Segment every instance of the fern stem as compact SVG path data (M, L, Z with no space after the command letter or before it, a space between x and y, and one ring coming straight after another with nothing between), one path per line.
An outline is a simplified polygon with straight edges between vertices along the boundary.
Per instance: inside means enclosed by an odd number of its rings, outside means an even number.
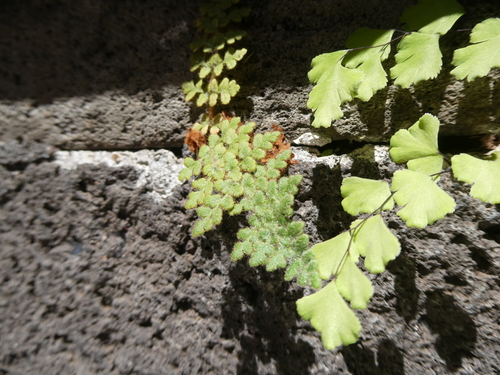
M380 206L367 216L361 220L361 222L357 224L354 228L349 228L350 237L348 245L346 250L343 255L334 275L334 277L338 275L343 265L343 263L349 252L353 241L353 237L356 230L360 227L370 218L381 212L383 208L389 201L393 197L396 192L391 192L391 193ZM444 171L439 173L444 173Z
M449 173L451 172L451 168L450 167L440 172L435 173L428 176L432 177L444 174L445 173Z
M354 52L352 51L367 49L374 48L385 47L390 44L406 36L407 35L412 34L412 32L406 32L400 31L404 33L404 34L397 37L389 41L389 42L373 46L368 46L358 47L350 49L345 53ZM400 30L396 30L394 31L398 31Z

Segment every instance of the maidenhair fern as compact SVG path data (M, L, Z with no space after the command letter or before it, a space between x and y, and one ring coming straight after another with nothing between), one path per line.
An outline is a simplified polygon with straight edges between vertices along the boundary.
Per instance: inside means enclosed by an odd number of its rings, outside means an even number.
M362 258L364 267L371 273L383 272L388 262L396 258L400 252L400 245L396 236L388 229L380 212L393 209L395 202L399 208L397 215L410 227L424 228L454 211L456 201L437 184L441 174L449 171L449 167L443 170L444 159L438 148L437 139L439 120L428 113L407 130L399 130L391 139L390 156L397 163L406 163L408 169L395 171L391 186L386 182L355 177L345 178L341 186L342 204L345 211L353 215L369 214L362 219L355 220L348 230L327 241L316 244L311 249L318 264L319 276L324 280L331 280L327 286L315 293L297 300L298 313L305 319L310 319L312 324L322 335L322 339L326 348L332 349L339 345L347 345L357 341L361 328L360 323L351 309L365 309L374 292L371 283L358 267L358 263ZM500 152L495 151L488 158L480 159L464 154L454 156L451 160L451 168L456 178L472 184L471 195L485 202L500 204Z
M427 113L407 130L400 130L390 139L390 157L397 163L406 163L407 169L395 171L391 183L354 177L344 179L341 189L343 210L355 216L363 214L363 218L354 221L348 230L331 239L314 245L311 249L317 262L320 278L329 282L320 291L297 300L297 311L321 333L324 346L329 349L357 342L362 326L352 309L365 309L373 294L372 284L358 266L361 260L365 269L372 273L383 272L388 262L396 258L401 248L397 238L385 224L382 212L398 206L397 215L410 227L424 228L454 211L456 205L454 199L439 186L440 175L451 171L456 179L472 184L471 196L493 204L500 204L500 150L479 158L466 154L455 155L451 159L445 158L438 148L439 119ZM449 31L458 18L463 14L463 8L454 0L421 0L418 4L407 9L400 18L406 31L360 29L350 36L346 44L349 49L320 55L313 59L309 79L316 84L310 94L308 105L314 112L313 127L329 127L333 121L343 116L341 105L356 98L366 101L388 84L387 74L381 63L389 57L392 42L399 40L394 66L390 70L390 76L398 86L406 88L423 80L435 78L441 69L442 64L439 38ZM452 63L457 67L450 72L457 78L470 80L485 75L494 67L500 67L500 19L491 17L472 28L470 46L456 50ZM397 38L393 33L401 33Z
M349 229L333 238L308 248L309 238L304 232L304 222L292 220L294 199L303 176L285 176L293 155L280 130L255 134L255 122L243 124L239 118L214 112L219 104L228 104L240 89L236 81L221 77L225 70L234 68L247 52L244 48L235 49L232 45L246 34L233 26L249 13L249 9L233 7L239 0L214 0L202 7L202 16L198 22L198 30L203 36L191 45L194 52L191 71L198 71L198 80L184 83L183 88L187 100L206 107L206 113L189 131L186 142L197 156L186 158L179 179L191 181L192 189L185 208L197 210L198 218L191 233L198 237L222 222L224 215L246 214L249 226L239 230L232 254L233 261L248 256L250 266L265 266L267 270L286 269L285 280L297 278L298 284L310 286L320 290L297 301L297 312L321 333L324 346L329 349L357 342L362 328L354 309L366 309L374 292L373 285L360 266L374 274L384 272L387 264L399 255L401 247L397 237L386 225L383 212L397 209L397 215L410 227L424 228L454 211L456 201L439 186L442 173L452 172L455 178L472 185L470 193L473 197L495 204L500 203L500 150L478 159L464 153L446 159L438 148L439 119L427 113L407 130L399 130L390 140L390 157L397 163L405 163L407 168L394 172L391 183L355 177L346 178L341 185L342 207L353 216L363 215L351 223ZM348 49L320 55L313 59L309 79L316 84L307 103L316 115L312 126L330 126L333 120L342 117L341 105L356 98L366 101L388 84L387 73L382 64L390 55L391 43L399 40L394 66L390 70L390 77L403 88L437 76L442 66L439 38L448 32L464 11L455 0L421 0L418 4L407 9L400 18L405 31L359 29L346 42ZM477 25L471 32L471 45L455 51L452 74L457 78L470 80L488 73L491 68L500 66L500 56L497 46L500 41L500 20L488 19Z
M193 227L193 236L199 236L221 223L224 211L231 215L239 214L245 211L250 213L248 220L251 227L242 229L237 234L240 241L236 244L232 253L233 260L238 260L246 255L250 256L249 262L251 266L265 265L268 272L287 267L286 280L299 276L299 284L320 286L312 253L308 253L309 237L304 232L304 223L300 221L292 221L294 197L298 190L297 186L303 178L299 175L285 177L281 174L287 168L292 156L290 149L286 149L267 161L263 162L282 133L277 131L253 135L255 123L240 124L240 118L225 119L218 123L220 134L211 134L208 138L208 143L201 147L196 160L192 158L186 158L184 162L186 168L182 170L179 179L186 180L195 176L192 185L195 190L189 194L186 204L187 209L197 208L199 219Z
M478 77L486 76L491 68L500 67L500 51L498 47L500 44L500 18L490 18L476 25L473 29L470 38L472 45L459 49L455 51L452 63L457 67L450 72L458 79L466 79L471 81Z
M442 68L442 56L439 44L440 38L450 30L455 23L464 13L463 8L454 0L421 0L417 5L407 8L400 19L404 30L378 30L363 28L356 31L349 37L346 43L347 49L319 55L312 60L312 68L308 75L311 82L316 84L309 95L308 107L314 111L313 127L329 127L333 121L343 117L341 106L345 103L357 98L364 101L370 100L377 91L387 86L388 81L387 74L382 64L390 55L391 43L399 41L396 48L395 63L390 69L390 76L396 85L406 88L419 82L437 77ZM471 46L455 50L452 63L457 67L450 72L458 79L466 78L470 81L477 77L484 76L494 67L500 67L500 53L498 47L500 43L500 19L491 17L475 26L471 34Z
M197 30L201 37L190 45L194 53L191 58L191 72L198 71L198 80L186 82L182 85L187 101L196 100L196 106L207 105L208 119L205 119L205 125L214 118L214 108L218 103L227 104L238 92L240 87L235 80L230 80L226 77L221 80L220 77L224 70L234 68L247 52L245 48L235 49L232 45L246 35L246 32L235 27L235 23L239 22L251 12L248 7L238 8L234 6L240 0L215 0L201 6L201 16L197 23ZM209 129L205 127L205 131Z

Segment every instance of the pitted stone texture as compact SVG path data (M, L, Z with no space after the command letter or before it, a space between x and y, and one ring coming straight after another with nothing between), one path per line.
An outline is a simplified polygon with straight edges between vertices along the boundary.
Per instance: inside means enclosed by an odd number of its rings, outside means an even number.
M201 111L185 101L180 85L194 77L189 71L189 43L195 39L195 22L201 0L188 2L176 0L166 2L112 1L97 3L64 0L57 2L5 2L0 13L0 70L0 136L3 141L39 142L67 149L127 149L181 147L186 130L196 121ZM239 45L248 49L248 54L229 75L238 81L242 89L226 109L247 120L255 120L262 130L270 129L274 123L280 125L291 140L311 131L312 113L307 107L308 94L312 88L307 78L311 60L317 55L343 49L347 37L359 27L382 28L400 28L399 18L404 8L415 3L409 0L394 2L383 0L369 2L358 0L328 2L289 0L248 1L253 13L241 24L248 34ZM443 125L442 135L461 135L480 134L499 131L500 92L497 85L498 71L470 83L456 82L449 75L452 50L468 44L468 33L459 33L457 42L447 37L443 38L444 70L436 79L424 82L408 90L390 86L376 94L369 102L354 101L344 106L345 116L334 123L332 128L317 130L333 140L348 139L385 143L398 129L407 128L426 112L438 115ZM492 3L467 1L460 1L468 13L457 22L457 28L470 28L487 17L498 17L498 8Z
M440 184L458 201L455 213L424 229L406 228L396 214L385 215L390 227L401 240L402 254L381 274L371 276L375 292L367 310L357 312L364 326L359 343L332 351L323 349L318 333L297 315L295 302L305 292L294 283L284 282L282 272L267 273L263 268L250 268L246 260L231 263L230 254L238 229L245 225L244 217L231 217L202 237L192 238L189 231L197 215L183 207L190 188L187 183L175 187L171 195L159 203L147 193L153 190L154 177L138 185L145 166L126 162L128 157L136 162L152 159L122 155L121 164L116 159L94 158L99 164L84 163L68 169L66 164L37 156L41 146L28 150L10 143L8 150L29 163L18 164L0 158L0 354L0 367L5 373L20 374L169 374L361 374L494 374L500 371L497 359L500 336L500 286L498 282L500 263L500 212L498 206L482 204L468 195L468 188L443 177ZM397 166L389 162L386 147L366 146L347 155L318 158L295 151L300 162L289 170L304 176L296 202L295 218L304 220L313 243L330 238L347 229L354 218L341 210L340 184L346 176L389 179ZM151 167L149 174L159 171Z

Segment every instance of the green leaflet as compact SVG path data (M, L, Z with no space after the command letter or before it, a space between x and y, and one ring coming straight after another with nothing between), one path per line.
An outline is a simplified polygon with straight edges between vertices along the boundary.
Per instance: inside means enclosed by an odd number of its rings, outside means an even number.
M347 54L343 61L344 65L348 68L357 68L365 74L365 79L360 83L356 97L364 101L368 101L377 91L385 87L387 83L387 74L383 68L381 62L387 59L390 53L390 43L394 30L380 30L361 28L352 33L345 44L349 49L372 46L378 46L380 47L358 49Z
M396 65L390 69L391 77L395 79L395 84L399 85L403 88L407 88L411 85L421 81L437 77L442 65L442 55L439 46L439 34L431 34L415 32L404 37L398 46L398 52L395 57L396 61Z
M228 69L232 69L236 66L237 62L241 60L245 55L247 51L247 50L243 48L241 49L236 50L233 48L229 48L225 53L224 59L223 61L226 66Z
M312 326L322 334L322 340L324 347L331 350L340 345L348 345L357 341L361 329L361 325L358 319L339 293L335 281L331 281L328 285L319 291L311 295L300 298L297 302L297 309L302 318L306 320L311 320Z
M379 56L373 56L362 63L357 69L363 73L365 78L358 86L357 91L356 98L359 98L361 100L366 101L370 100L377 91L387 86L387 74L382 65L381 60Z
M353 99L357 94L357 89L364 77L364 73L356 69L349 69L342 66L341 61L347 51L343 50L335 52L319 55L312 60L312 68L308 74L309 80L316 84L309 96L307 106L314 111L315 118L311 126L318 127L329 127L332 121L341 118L343 114L340 108L342 104Z
M463 7L454 0L420 0L417 5L406 8L401 17L400 21L405 24L404 29L408 31L413 31L417 30L423 33L435 33L443 35L446 34L453 25L464 13Z
M351 68L355 68L361 64L374 56L378 56L382 62L390 56L390 44L388 44L391 40L394 30L381 30L365 28L359 28L354 33L349 36L346 42L346 47L352 49L373 46L379 46L372 48L365 48L349 52L344 61L346 67Z
M357 220L352 223L351 228L354 228L360 225L355 231L353 237L356 248L361 256L365 257L364 265L371 273L380 273L385 271L385 267L389 261L393 260L399 255L401 247L397 238L387 227L381 215L375 215L362 222L362 220Z
M192 65L190 71L198 71L199 80L195 85L193 81L182 84L186 101L196 100L196 106L202 106L215 107L218 103L227 104L238 93L240 86L234 81L227 78L219 80L219 76L223 73L224 69L233 69L246 53L246 49L236 49L232 47L227 48L227 45L234 43L245 35L244 31L230 28L229 24L238 22L250 13L250 9L246 7L242 8L233 8L234 4L239 2L235 0L213 0L209 3L202 5L201 10L202 16L197 22L197 31L203 35L189 46L195 52L191 57ZM208 123L207 130L213 122L211 117Z
M356 309L366 309L367 304L373 295L373 287L370 281L356 265L354 260L349 254L336 280L336 284L339 292L346 300L350 301L351 306Z
M439 120L435 117L429 114L425 114L414 124L407 130L401 129L390 139L390 154L392 159L397 163L408 162L408 169L430 175L441 172L443 158L439 151L437 140L439 128Z
M467 154L461 154L453 156L452 161L452 169L455 176L458 180L466 182L473 185L470 192L471 196L480 200L494 204L500 204L500 151L492 152L491 159L487 160L478 159Z
M278 268L286 268L288 260L300 259L303 253L307 251L309 240L308 236L303 233L305 223L288 220L294 210L289 206L293 205L293 195L296 191L296 186L301 180L282 177L278 183L271 181L264 190L259 190L247 197L256 203L255 212L249 219L250 227L238 231L238 238L242 241L237 243L233 252L233 259L239 259L245 254L250 256L250 262L251 266L260 265L265 265L268 271L272 271ZM300 275L301 267L290 271L289 276L294 272L294 276Z
M421 173L409 170L400 170L395 172L393 177L392 190L396 192L394 195L394 199L398 205L404 206L397 214L406 222L407 226L422 228L442 218L447 214L453 212L455 207L455 202L448 194L438 187L434 180L429 176Z
M472 45L456 50L454 54L452 64L456 66L451 72L457 79L463 79L467 78L469 82L473 80L477 77L481 77L487 75L490 70L495 67L500 67L500 50L498 47L500 44L500 19L496 18L489 18L478 24L473 29L470 38Z
M202 54L198 54L195 59L196 62L193 65L190 70L195 71L199 69L199 78L203 79L207 77L211 74L218 77L222 72L225 65L227 69L232 69L236 66L237 62L243 58L247 51L245 48L236 50L231 47L225 53L223 59L220 54L216 52L210 55Z
M202 85L203 83L200 79L195 85L193 81L186 82L182 84L182 88L184 93L186 96L186 101L188 101L192 100L195 96L195 95L203 93Z
M351 236L349 232L344 232L329 240L316 244L311 248L318 263L318 271L321 278L325 280L329 279L332 275L335 276L339 273L343 266L346 258L348 249L351 256L357 260L357 252L354 245L351 241Z
M317 262L314 258L314 253L310 249L303 253L302 256L292 260L285 273L284 279L288 281L293 279L293 278L297 277L297 282L300 286L304 286L309 285L317 289L321 288L322 284L321 279L319 276L317 268Z
M442 171L443 161L443 157L440 155L434 155L411 160L407 162L408 169L413 171L418 172L429 175L433 175ZM436 176L436 180L440 179Z
M240 88L240 87L236 82L235 80L231 80L231 82L228 78L224 78L219 85L218 90L216 93L220 95L220 99L222 104L227 104L230 102L231 98L235 96L238 92Z
M357 177L350 177L343 180L341 188L341 193L343 198L342 205L345 211L354 216L358 215L360 213L371 213L380 208L384 210L389 210L393 208L394 202L392 198L388 200L391 194L389 186L387 182L375 180L365 179Z

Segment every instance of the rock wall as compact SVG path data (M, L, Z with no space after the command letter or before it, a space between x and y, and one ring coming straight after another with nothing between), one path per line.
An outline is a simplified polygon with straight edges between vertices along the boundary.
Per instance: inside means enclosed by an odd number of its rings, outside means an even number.
M194 25L201 1L109 1L105 2L32 0L22 2L4 1L0 13L0 52L2 57L0 80L0 122L12 124L2 128L0 135L4 141L16 139L41 142L67 149L127 149L181 147L184 131L200 114L186 103L179 85L192 78L189 72L189 44L195 37ZM342 49L347 36L359 27L398 28L400 14L412 1L323 1L274 0L266 2L247 1L253 12L242 24L248 35L241 43L250 52L232 73L243 88L229 109L238 115L258 122L265 130L274 122L285 128L291 140L310 130L311 112L306 106L308 92L312 89L306 77L312 58L319 54ZM451 50L468 43L468 33L443 39L444 69L437 79L422 83L407 91L391 86L380 92L368 103L354 102L347 106L345 117L337 122L335 127L320 133L333 139L362 140L372 142L387 141L397 129L409 127L423 113L429 112L439 116L443 124L442 135L484 134L499 127L500 91L496 85L498 71L471 83L457 82L450 77ZM458 22L457 27L468 28L487 18L498 16L498 6L493 2L461 1L467 12Z
M190 78L188 43L195 38L194 24L201 1L106 1L31 0L0 3L0 335L0 374L493 374L500 373L500 282L500 206L483 204L468 196L468 187L443 177L442 185L459 203L454 213L425 230L407 229L395 214L387 219L402 243L402 253L383 274L371 276L376 292L367 310L358 312L364 328L359 343L332 351L323 349L318 333L295 312L295 301L305 293L293 283L284 282L282 273L249 267L245 261L231 263L229 255L244 217L224 221L219 228L197 239L189 236L195 213L183 208L190 185L176 183L184 132L200 113L185 102L179 85ZM230 107L235 114L257 121L263 131L278 123L290 140L310 131L311 113L306 107L310 61L317 54L340 49L348 35L358 27L397 28L399 15L413 1L344 1L248 0L253 12L243 23L249 35L241 42L250 52L232 73L243 88ZM390 86L368 103L353 103L337 126L321 134L332 139L384 143L398 128L408 128L424 111L439 115L446 135L472 135L498 129L498 72L472 83L455 82L445 70L438 78L406 91ZM296 202L296 218L304 220L312 242L323 241L346 229L352 218L341 209L340 185L344 177L389 178L397 167L388 159L386 146L367 144L362 147L339 147L333 156L318 158L305 149L294 149L299 161L289 172L305 175ZM458 23L463 29L500 13L500 7L494 2L461 1L468 13Z

